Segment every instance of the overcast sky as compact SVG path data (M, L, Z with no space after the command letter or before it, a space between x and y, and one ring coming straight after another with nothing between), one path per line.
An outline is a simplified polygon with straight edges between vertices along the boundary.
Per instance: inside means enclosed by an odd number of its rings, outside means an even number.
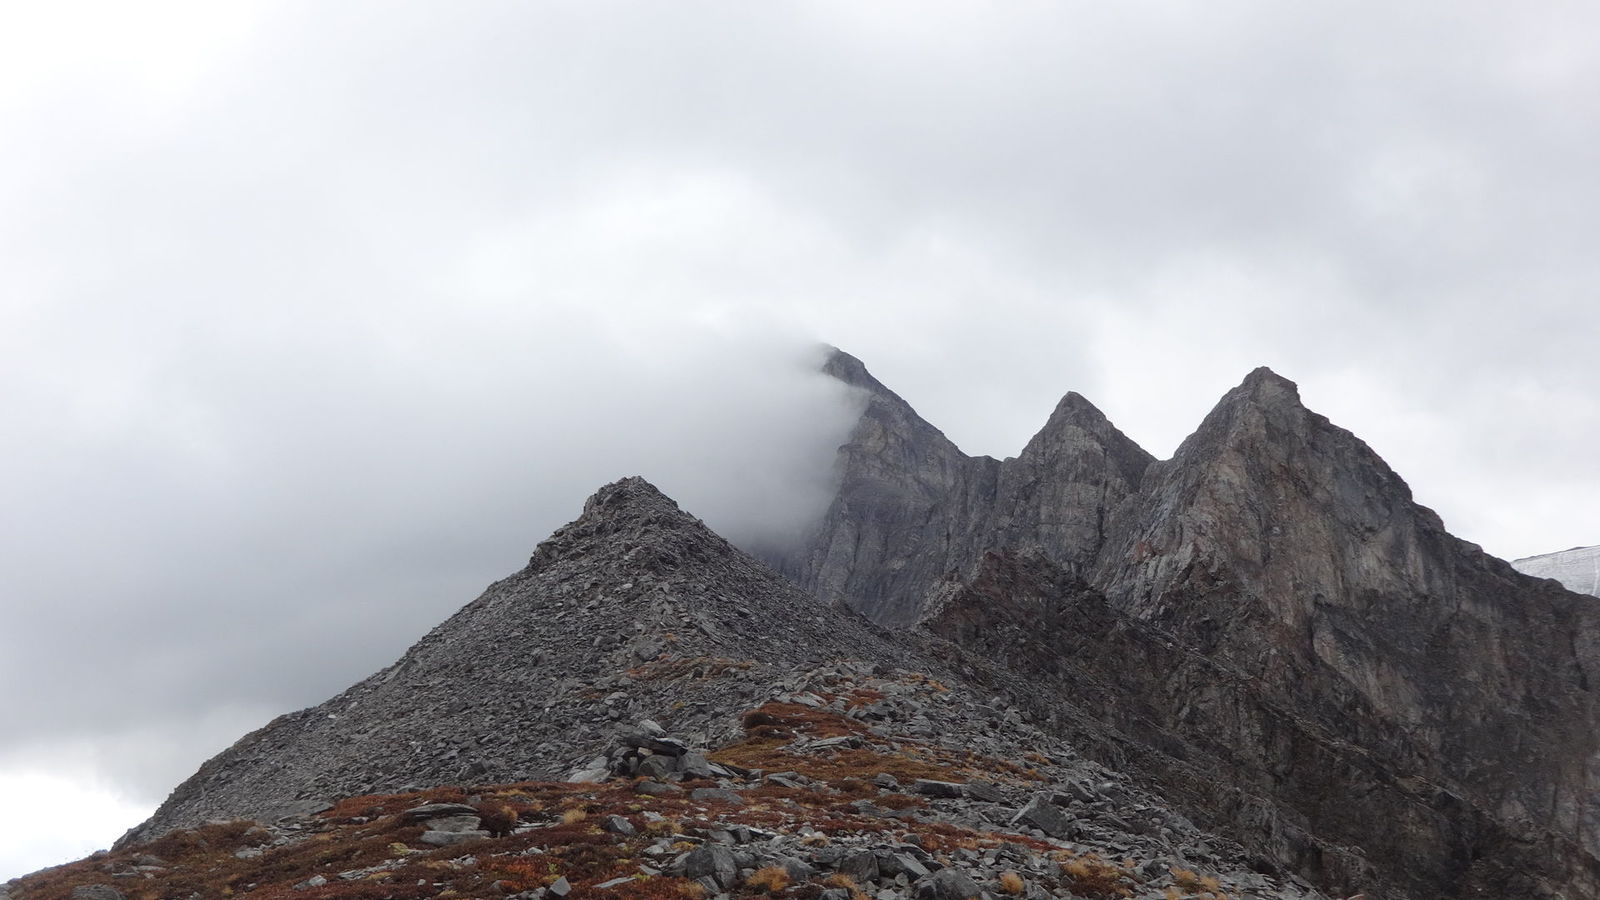
M526 555L601 483L640 472L737 541L778 540L817 508L831 452L855 415L851 397L812 373L818 341L847 348L969 452L1013 456L1067 390L1083 392L1147 450L1167 456L1225 390L1262 363L1299 382L1306 403L1369 441L1458 534L1508 558L1599 542L1600 252L1600 8L1591 3L1125 2L222 3L0 4L0 613L0 793L9 809L46 797L75 815L0 820L0 879L105 846L207 757L277 713L320 701L382 665Z

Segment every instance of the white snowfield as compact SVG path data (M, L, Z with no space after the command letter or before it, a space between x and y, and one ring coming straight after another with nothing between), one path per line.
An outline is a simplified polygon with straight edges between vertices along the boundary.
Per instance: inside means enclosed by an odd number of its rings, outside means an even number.
M1589 546L1514 560L1512 566L1523 573L1539 577L1552 578L1561 582L1569 589L1577 592L1600 596L1600 546Z

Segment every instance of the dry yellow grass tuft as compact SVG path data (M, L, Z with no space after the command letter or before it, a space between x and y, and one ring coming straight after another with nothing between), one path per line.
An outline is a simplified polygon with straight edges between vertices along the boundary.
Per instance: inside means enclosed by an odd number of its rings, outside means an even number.
M586 811L581 808L572 808L564 811L561 817L563 823L569 825L574 824L583 820L587 817Z
M1060 864L1063 874L1072 881L1072 890L1076 893L1105 900L1115 900L1132 896L1130 873L1095 854L1091 853L1063 860Z
M1177 886L1182 888L1185 893L1200 895L1208 895L1214 898L1224 898L1228 895L1223 891L1219 879L1214 876L1203 876L1193 870L1175 867L1169 869Z
M858 886L852 877L843 873L834 873L824 880L825 886L833 888L842 888L849 891L851 900L868 900L867 896Z
M1019 895L1024 892L1025 886L1023 879L1017 873L1008 871L1000 875L999 880L999 884L1000 890L1004 893L1014 895Z
M770 866L759 869L752 873L746 881L747 887L770 894L778 893L787 887L790 881L787 871L781 867L775 866Z

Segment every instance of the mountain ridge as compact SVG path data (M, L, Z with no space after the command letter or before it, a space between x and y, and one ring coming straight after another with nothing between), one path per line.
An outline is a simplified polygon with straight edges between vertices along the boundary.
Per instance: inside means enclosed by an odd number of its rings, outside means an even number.
M1296 384L1263 366L1229 391L1169 460L1150 460L1133 486L1102 455L1099 470L1074 471L1072 484L1123 483L1120 498L1109 491L1076 515L1082 540L1039 547L1040 526L1013 494L990 490L979 499L934 498L924 516L950 534L981 533L994 538L979 552L958 542L921 541L916 529L893 529L908 513L902 485L922 478L894 467L919 458L915 448L873 458L874 446L913 441L920 427L869 443L861 427L839 452L840 494L812 535L810 552L779 564L806 585L842 585L857 591L837 598L884 624L928 623L929 600L942 590L983 580L988 552L1038 556L1127 614L1261 685L1271 705L1361 745L1391 781L1412 777L1437 784L1512 832L1527 820L1572 846L1550 858L1551 871L1587 871L1600 851L1600 778L1588 771L1600 738L1594 684L1600 669L1600 625L1592 602L1528 577L1449 534L1435 512L1415 502L1408 484L1359 438L1303 406ZM1316 756L1270 746L1245 758L1236 778L1263 784L1285 814L1305 818L1305 834L1358 842L1360 833L1335 806L1338 784L1308 795L1283 783L1317 783ZM1391 840L1385 865L1392 876L1406 868L1406 852L1428 861L1437 882L1411 889L1457 891L1463 867L1450 862L1482 853L1483 828L1462 822L1428 822ZM916 582L873 580L877 559L816 554L816 548L849 544L863 533L898 546L898 571L942 574ZM1205 723L1246 746L1261 738L1253 722L1214 709ZM1406 791L1381 787L1365 803L1374 818ZM1020 541L984 527L995 520L1023 522ZM1285 865L1318 868L1331 883L1344 877L1317 861L1284 859ZM873 494L856 490L865 471L881 486ZM861 564L869 577L847 570Z
M1073 846L1149 861L1129 883L1154 892L1163 859L1197 859L1266 896L1295 896L1297 876L1333 892L1389 897L1600 896L1600 719L1593 687L1600 672L1600 619L1590 599L1525 575L1453 536L1367 444L1303 405L1295 383L1264 367L1247 374L1166 461L1153 459L1080 394L1067 392L1017 458L969 457L854 358L837 352L823 370L867 395L860 417L836 456L837 493L803 547L760 560L740 551L637 476L601 487L574 521L538 544L525 568L495 583L388 666L321 705L279 718L206 763L119 850L222 816L296 816L335 798L449 784L632 777L642 749L670 746L713 762L660 773L717 780L720 790L756 790L769 764L804 766L873 745L876 761L940 757L1015 787L936 814ZM807 738L788 729L817 704L847 719ZM1108 777L1112 794L1073 787ZM1028 801L1020 787L1036 777L1046 786ZM848 794L870 771L830 786ZM642 722L674 736L660 744Z

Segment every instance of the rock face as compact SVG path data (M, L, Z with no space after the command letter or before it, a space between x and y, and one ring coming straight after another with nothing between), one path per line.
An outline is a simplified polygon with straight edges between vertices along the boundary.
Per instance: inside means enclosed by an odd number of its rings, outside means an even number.
M1600 626L1592 602L1532 579L1448 534L1435 513L1413 502L1408 487L1362 441L1304 408L1292 383L1262 368L1229 393L1171 459L1152 468L1139 494L1118 511L1091 581L1119 608L1176 636L1182 643L1254 680L1272 701L1362 749L1373 762L1398 778L1422 778L1503 823L1533 822L1592 854L1600 853L1600 782L1590 768L1600 744L1594 685L1600 677ZM1446 831L1433 838L1436 865L1452 846L1470 852L1477 836ZM1267 770L1282 763L1268 754L1259 761ZM1384 850L1373 846L1367 855L1377 863ZM1356 842L1359 829L1339 839Z
M1589 546L1513 560L1512 564L1517 570L1531 576L1556 579L1571 591L1600 597L1600 546Z
M1600 835L1600 716L1592 686L1600 674L1600 630L1592 601L1524 575L1446 532L1441 522L1363 442L1302 406L1294 383L1260 368L1226 396L1170 461L1152 462L1087 404L1071 394L1021 456L1001 462L966 457L842 353L828 370L874 394L851 439L839 452L840 491L807 547L775 562L804 585L888 625L916 623L1055 683L1065 699L1136 742L1142 769L1191 802L1184 808L1261 849L1268 860L1331 886L1358 887L1377 878L1412 896L1464 896L1473 889L1507 890L1520 870L1540 884L1593 886Z
M867 394L867 406L839 456L840 488L808 548L768 560L822 600L846 603L882 625L903 626L919 620L927 594L950 573L970 571L988 548L1007 547L1036 552L1073 571L1089 566L1105 540L1106 515L1133 492L1153 458L1116 429L1088 400L1069 392L1019 457L1002 461L965 455L938 430L921 419L907 403L870 375L858 359L835 351L823 370Z

